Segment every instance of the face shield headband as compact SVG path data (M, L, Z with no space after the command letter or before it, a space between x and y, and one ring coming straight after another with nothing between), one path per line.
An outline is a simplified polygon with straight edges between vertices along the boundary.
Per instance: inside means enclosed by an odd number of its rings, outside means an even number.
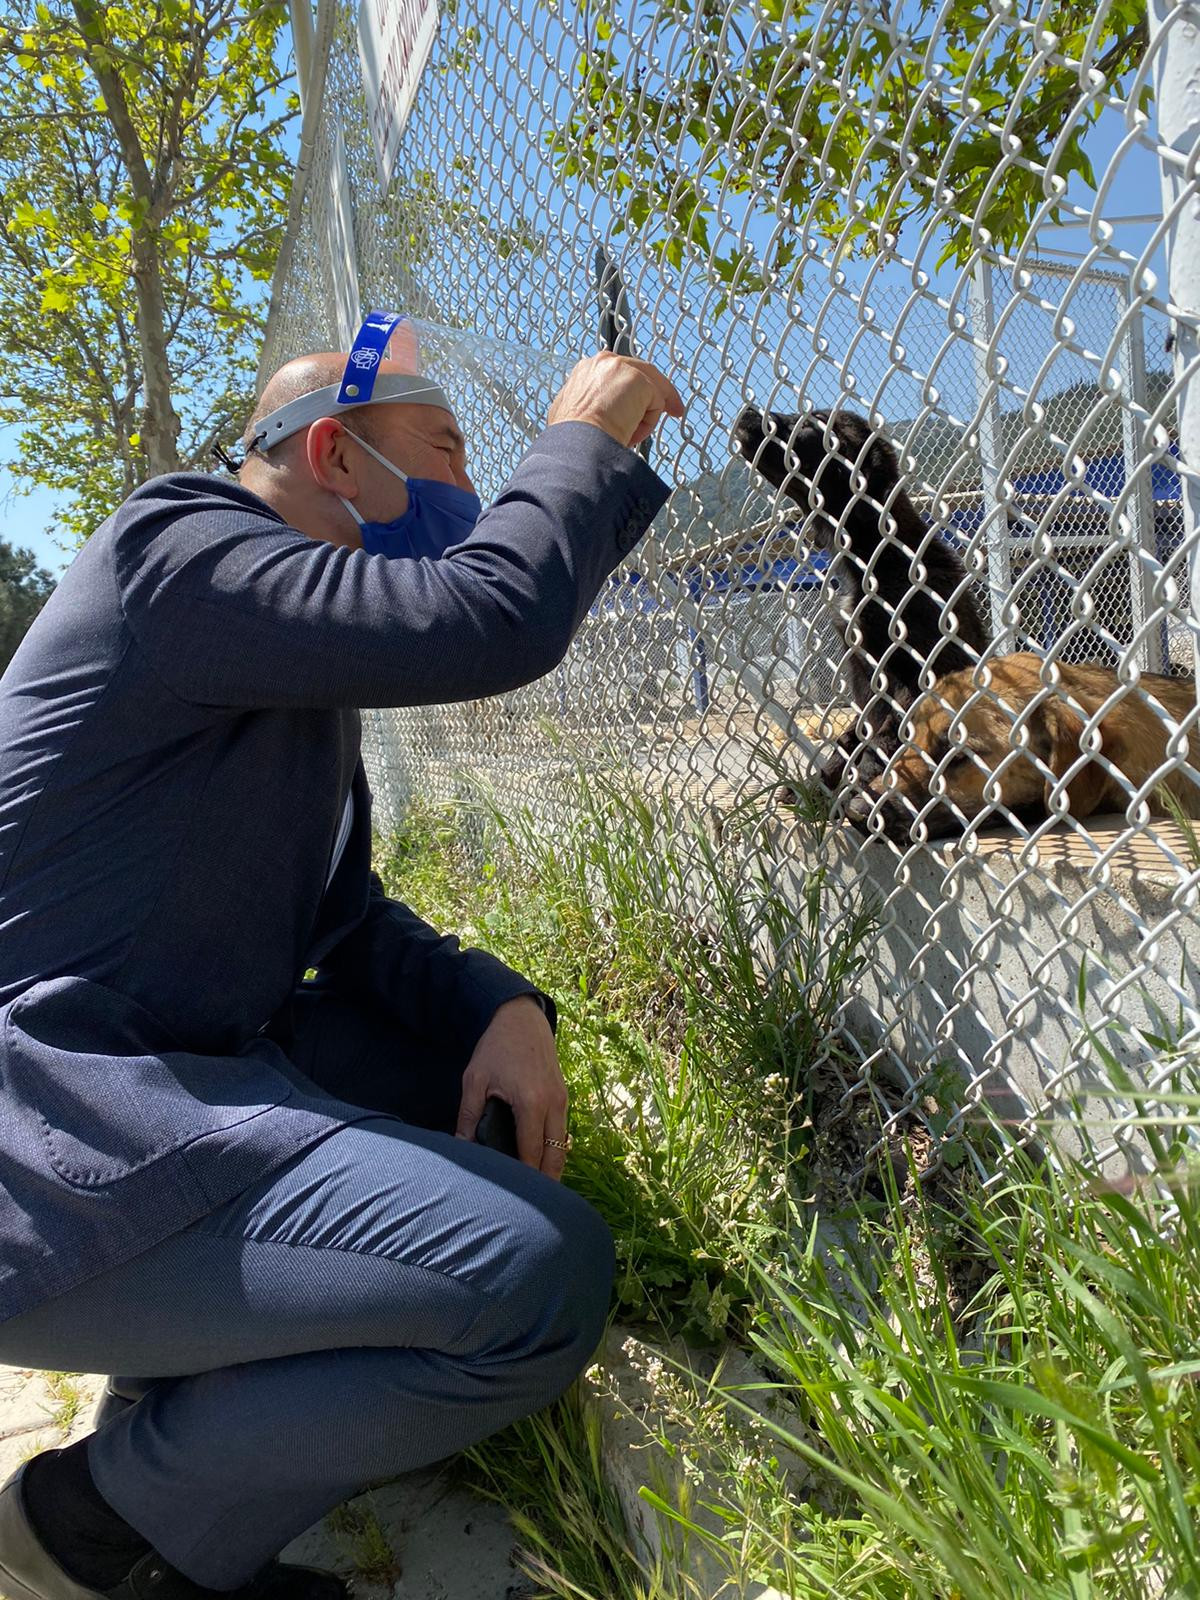
M423 378L401 374L379 374L378 367L396 326L406 318L388 313L372 312L358 332L340 383L306 394L263 419L249 448L264 451L325 416L343 418L357 407L388 401L436 405L452 413L451 405L440 387ZM447 549L470 537L483 507L474 492L438 480L411 477L371 445L354 428L346 429L369 454L406 484L408 505L403 515L385 522L364 520L352 502L338 496L359 527L363 548L368 554L438 560Z
M434 405L453 413L453 409L442 388L423 377L404 374L379 374L378 368L395 328L408 319L401 314L372 311L361 326L350 351L341 381L313 391L287 404L260 420L247 449L265 452L323 417L342 417L359 406L393 401Z

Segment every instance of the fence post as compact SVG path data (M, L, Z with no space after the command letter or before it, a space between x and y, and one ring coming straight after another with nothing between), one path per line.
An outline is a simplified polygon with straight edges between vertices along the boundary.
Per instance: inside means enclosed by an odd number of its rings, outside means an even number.
M1179 468L1184 536L1189 543L1190 597L1188 611L1194 663L1200 666L1200 539L1200 383L1194 380L1200 357L1200 195L1195 162L1200 145L1200 9L1194 0L1149 0L1150 48L1153 60L1168 283L1167 298L1172 308L1180 460Z
M1143 319L1140 313L1129 319L1118 349L1123 392L1133 404L1121 405L1123 482L1134 485L1128 504L1134 525L1136 543L1129 550L1129 580L1133 631L1135 636L1154 609L1153 582L1159 556L1157 542L1151 473L1138 471L1144 441L1140 437L1134 408L1144 412L1146 404L1145 343ZM1141 666L1152 673L1162 673L1165 621L1160 621L1146 637L1139 651ZM1114 313L1118 323L1126 311L1126 296L1133 293L1114 286Z
M1011 536L1006 512L1002 510L998 495L998 467L1003 451L1003 435L997 394L988 371L988 359L995 327L991 262L980 254L972 272L968 288L974 339L973 349L977 404L979 411L979 454L982 512L990 527L985 541L988 555L988 587L993 638L998 644L1009 626L1005 618L1005 609L1011 588Z
M315 44L312 12L310 0L290 0L289 7L297 76L297 85L302 113L306 108Z
M692 683L693 694L698 714L702 716L707 712L709 705L709 686L707 668L707 654L703 635L693 628L689 628L689 637L691 645Z

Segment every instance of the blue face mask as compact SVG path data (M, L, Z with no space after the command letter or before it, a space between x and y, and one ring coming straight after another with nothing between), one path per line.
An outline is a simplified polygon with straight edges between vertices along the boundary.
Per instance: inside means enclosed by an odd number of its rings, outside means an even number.
M438 559L452 546L462 542L471 534L482 512L480 498L472 492L438 480L413 478L406 474L355 432L352 436L377 460L407 485L409 506L402 516L386 522L365 521L351 502L339 496L359 527L364 550L370 554L378 553L390 557Z

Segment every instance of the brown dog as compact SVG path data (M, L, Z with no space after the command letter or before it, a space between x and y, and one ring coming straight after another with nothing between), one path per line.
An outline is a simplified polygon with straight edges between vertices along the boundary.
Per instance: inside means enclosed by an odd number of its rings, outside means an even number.
M848 806L847 815L863 826L876 805L887 837L906 842L918 813L930 839L953 834L991 805L997 806L996 823L1006 821L1005 810L1027 822L1047 817L1051 790L1080 758L1085 722L1112 698L1120 683L1114 670L1094 664L1057 664L1058 683L1032 710L1028 709L1042 690L1043 660L1030 652L997 658L979 669L983 692L976 687L973 668L948 674L914 703L901 731L909 744L885 778L877 779ZM1125 691L1099 720L1100 748L1070 780L1065 789L1070 816L1081 819L1097 811L1125 811L1134 792L1158 772L1186 815L1200 817L1200 788L1178 767L1167 768L1166 741L1197 703L1194 679L1142 674L1137 687ZM943 759L942 792L930 808L932 771ZM1146 797L1152 813L1167 812L1157 785ZM985 799L984 789L993 782L998 793ZM954 716L974 696L974 702L962 717Z

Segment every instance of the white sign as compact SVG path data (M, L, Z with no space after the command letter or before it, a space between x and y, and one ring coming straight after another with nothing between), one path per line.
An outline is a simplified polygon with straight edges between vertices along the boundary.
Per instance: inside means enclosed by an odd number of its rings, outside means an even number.
M333 293L340 349L348 350L353 343L361 321L361 316L351 197L348 182L344 144L340 125L335 116L330 169L330 192L327 216L327 257L333 281Z
M358 40L370 125L384 188L392 176L403 130L414 102L419 81L436 37L439 17L438 0L362 0L358 17Z

